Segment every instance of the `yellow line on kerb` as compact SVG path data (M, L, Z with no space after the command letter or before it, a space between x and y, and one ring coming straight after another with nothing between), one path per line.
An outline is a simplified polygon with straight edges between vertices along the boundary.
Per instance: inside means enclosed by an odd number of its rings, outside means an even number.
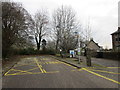
M107 77L101 75L97 73L91 71L87 69L84 68L82 69L88 72L98 76L108 80L118 84L120 84L120 82L114 80Z
M43 69L42 68L41 64L40 66L38 60L36 58L34 59L37 65L42 73L46 73L47 72Z

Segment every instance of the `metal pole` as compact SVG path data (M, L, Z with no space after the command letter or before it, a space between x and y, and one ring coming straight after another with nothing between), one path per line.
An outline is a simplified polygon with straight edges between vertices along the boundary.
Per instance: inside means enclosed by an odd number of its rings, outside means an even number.
M80 37L79 32L75 32L76 36L77 34L78 40L78 64L80 64Z
M78 47L79 51L78 49L79 59L78 64L80 64L80 36L78 34Z

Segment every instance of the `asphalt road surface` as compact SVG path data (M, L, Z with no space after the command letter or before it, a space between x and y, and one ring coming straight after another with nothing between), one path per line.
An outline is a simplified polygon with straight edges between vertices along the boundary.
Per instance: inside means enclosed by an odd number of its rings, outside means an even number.
M118 72L114 72L110 73L110 71L106 71L104 74L97 69L97 70L94 68L82 68L78 69L70 65L57 60L51 56L33 56L35 57L30 57L22 59L12 68L7 72L5 74L2 79L2 87L5 88L118 88L118 86L120 83L119 81L118 83L118 77L119 73ZM111 74L115 77L107 77L108 74ZM114 66L114 68L112 70L116 68ZM109 70L111 69L109 68L108 68Z

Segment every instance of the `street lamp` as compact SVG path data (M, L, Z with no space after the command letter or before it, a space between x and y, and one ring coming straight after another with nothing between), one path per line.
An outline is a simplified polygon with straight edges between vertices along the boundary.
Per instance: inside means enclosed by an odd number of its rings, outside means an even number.
M80 37L79 32L74 32L75 34L78 38L78 64L80 64Z
M63 59L62 50L62 49L60 49L60 55Z

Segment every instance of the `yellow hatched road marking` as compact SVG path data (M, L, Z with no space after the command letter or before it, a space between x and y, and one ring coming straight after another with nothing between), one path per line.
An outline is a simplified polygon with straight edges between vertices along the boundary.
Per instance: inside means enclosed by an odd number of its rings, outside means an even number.
M46 72L43 68L43 72L46 73Z
M4 74L5 76L8 75L9 72L12 71L20 71L18 72L13 74L19 74L21 72L29 73L29 74L33 72L27 72L33 70L38 68L39 67L31 69L25 71L21 70L13 69L7 70L9 71Z
M29 71L34 70L39 68L37 67L38 68L34 68L26 70L27 71Z
M41 72L44 73L44 72L41 67L43 66L39 65L39 64L36 58L34 59Z
M30 72L19 70L15 70L14 68L14 71L20 71L20 72L11 74L5 73L5 76L12 75L24 74L27 73L28 74L32 74L32 72ZM25 72L25 73L19 73L21 72ZM13 70L12 68L11 70Z
M11 70L11 69L7 71L4 75L6 76Z
M10 69L6 74L5 72L5 75L9 75L7 74L11 71L20 71L18 72L13 74L20 74L20 72L30 73L33 73L31 72L27 72L33 70L38 69L38 66L37 68L33 68L28 70L23 71L23 70L14 69ZM22 74L23 74L24 73L22 73Z
M54 73L54 71L52 72L46 72L46 70L41 67L43 66L39 64L44 62L38 62L38 61L35 57L34 61L35 59L35 63L27 64L22 64L17 66L21 66L28 65L37 64L38 67L36 68L34 68L24 71L23 70L11 69L7 72L6 71L5 75L19 75L28 74L32 74L45 73ZM36 69L39 68L41 72L36 73L28 72ZM47 64L51 63L52 64L60 63L62 62L57 62L51 61L53 62L46 62L43 64ZM19 71L19 72L11 74L7 74L12 70L13 71ZM58 72L60 71L55 71Z
M41 64L43 63L39 61L38 63Z
M42 68L42 65L40 65L41 69L42 69L43 73L46 73L45 69Z
M35 73L21 73L9 74L6 75L6 76L15 75L13 76L17 75L21 75L30 74L41 74L43 72L39 72Z
M17 71L21 71L18 73L23 72L27 73L31 73L33 72L24 71L22 70L12 69L10 70ZM16 74L15 72L14 74Z
M30 64L19 64L13 67L23 66L28 65L34 66L32 65L36 63L32 63Z
M36 72L34 73L20 73L8 74L5 76L10 76L11 75L16 76L14 75L19 75L32 74L45 74L41 72ZM58 73L60 71L51 71L49 72L44 72L47 73Z
M111 81L115 83L120 84L120 82L117 81L109 78L101 75L97 73L91 71L85 68L82 69L84 70L95 75L103 78L107 80Z
M11 74L13 75L22 74L28 73L28 71L30 71L38 68L39 67L31 69L25 71L13 69L10 70L15 71L21 71L17 73L15 73ZM29 72L29 74L32 74L34 72ZM19 73L21 72L26 72L24 73ZM8 75L12 75L10 74L5 74Z

